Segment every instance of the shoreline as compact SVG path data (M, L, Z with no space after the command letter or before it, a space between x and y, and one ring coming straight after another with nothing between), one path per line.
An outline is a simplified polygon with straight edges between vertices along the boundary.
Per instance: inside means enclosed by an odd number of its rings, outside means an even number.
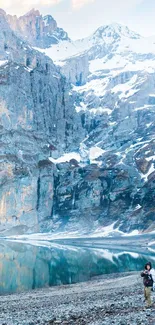
M1 308L0 319L0 324L7 325L55 325L53 324L84 325L88 324L91 325L135 325L144 324L155 325L155 307L149 310L144 309L143 287L142 280L140 276L140 272L136 272L120 273L116 273L108 275L96 276L89 281L75 284L56 286L48 288L35 289L35 290L12 294L8 295L0 296L0 304ZM155 293L153 293L154 299L155 302Z

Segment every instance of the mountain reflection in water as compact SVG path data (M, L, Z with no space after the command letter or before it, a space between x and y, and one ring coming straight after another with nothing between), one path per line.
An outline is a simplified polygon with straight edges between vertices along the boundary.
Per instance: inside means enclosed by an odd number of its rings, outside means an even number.
M0 241L0 295L4 294L50 286L75 283L89 280L94 276L118 272L139 271L143 269L145 262L149 260L155 263L155 256L154 252L151 252L147 255L125 251L93 248L88 248L51 244L46 247L31 245L32 244L4 241Z

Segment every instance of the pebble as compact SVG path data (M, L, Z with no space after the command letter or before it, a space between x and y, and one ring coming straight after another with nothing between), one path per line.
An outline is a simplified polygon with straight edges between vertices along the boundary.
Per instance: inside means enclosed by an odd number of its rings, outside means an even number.
M126 280L124 273L122 282L118 281L118 280L122 275L115 277L115 274L110 286L108 276L103 279L90 281L82 284L78 284L70 286L52 288L52 290L48 289L49 288L37 290L27 293L20 300L20 294L15 294L11 296L0 297L0 303L3 307L0 314L0 325L54 325L58 324L67 325L144 325L155 325L155 307L149 310L144 309L143 294L143 288L141 278L135 282L135 276L131 272L131 277Z

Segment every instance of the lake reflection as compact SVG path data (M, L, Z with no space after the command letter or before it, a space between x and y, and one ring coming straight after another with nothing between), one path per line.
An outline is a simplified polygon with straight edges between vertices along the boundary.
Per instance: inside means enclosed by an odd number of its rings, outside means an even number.
M144 263L149 260L155 263L155 256L153 252L146 255L115 250L88 248L51 244L46 247L36 246L29 244L16 242L2 241L0 243L0 294L11 293L43 287L64 284L68 284L90 280L94 276L101 275L107 273L133 271L143 269Z

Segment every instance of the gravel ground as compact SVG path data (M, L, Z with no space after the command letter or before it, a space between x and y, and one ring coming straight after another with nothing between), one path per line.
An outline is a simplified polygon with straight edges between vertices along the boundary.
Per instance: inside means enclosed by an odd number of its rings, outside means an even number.
M65 324L76 325L80 324L101 325L147 325L155 325L155 306L150 309L145 309L144 306L143 289L142 280L138 272L130 272L132 273L115 274L107 275L100 277L96 277L88 282L56 287L40 289L32 291L4 296L0 296L0 325L43 325ZM155 293L153 298L155 299Z

